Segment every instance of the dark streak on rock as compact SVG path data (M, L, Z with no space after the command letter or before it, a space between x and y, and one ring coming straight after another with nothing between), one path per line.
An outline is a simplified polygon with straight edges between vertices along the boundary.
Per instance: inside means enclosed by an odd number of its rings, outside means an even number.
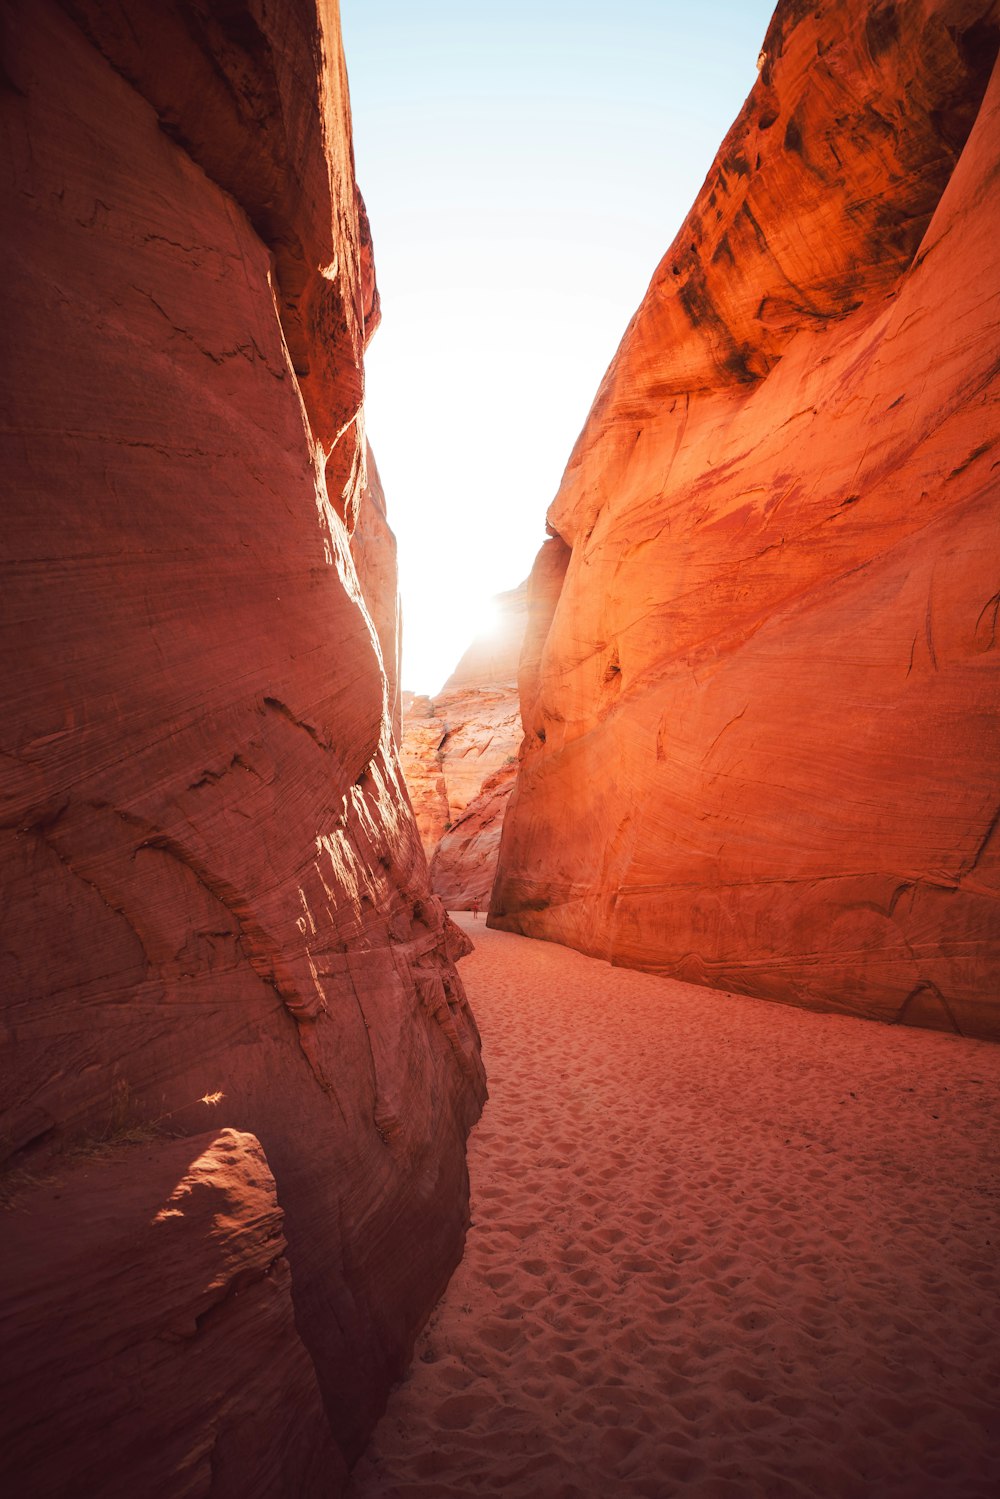
M285 703L275 698L268 696L263 699L264 706L276 712L292 724L307 733L317 746L326 752L330 752L332 748L329 742L325 740L315 726L298 718Z
M972 857L961 866L958 875L959 880L963 879L976 869L1000 824L1000 805L995 811Z
M998 617L1000 613L1000 591L991 597L984 605L976 621L975 634L977 641L981 638L986 642L979 647L979 653L984 653L990 650L995 646L996 640Z
M897 1021L902 1024L916 1024L921 1027L945 1030L950 1030L958 1035L963 1034L947 1001L939 988L930 980L922 980L909 994L900 1009ZM935 1025L927 1013L928 1002L943 1023ZM922 1011L918 1019L911 1021L909 1017L913 1008Z
M793 116L787 123L784 138L784 145L786 149L802 156L803 152L803 145L801 132L798 124Z
M929 656L934 669L939 669L933 640L932 623L932 601L929 595L926 606L924 626L926 642Z
M978 458L990 450L993 445L993 441L987 441L980 444L971 451L966 459L949 473L948 480L953 479L963 473Z
M874 60L891 48L898 40L899 24L895 0L888 0L888 3L875 7L868 15L865 25L865 35L869 53Z
M723 736L736 722L740 721L749 709L749 701L741 711L729 720L723 727L709 746L705 754L706 761Z
M744 217L751 226L759 249L767 251L768 247L766 236L748 203L744 201L737 212Z
M736 262L729 240L728 234L724 233L712 254L711 259L711 264L716 264L724 259L728 261L730 265L735 266Z

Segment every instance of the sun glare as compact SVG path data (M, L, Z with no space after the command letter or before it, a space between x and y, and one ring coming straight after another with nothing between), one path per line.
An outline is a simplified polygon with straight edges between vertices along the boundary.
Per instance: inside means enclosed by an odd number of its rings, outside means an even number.
M498 632L501 620L500 612L496 601L491 598L483 601L476 607L470 620L470 639L489 639L495 636Z
M774 0L719 0L698 8L672 0L622 0L614 7L585 0L511 0L503 7L433 2L419 7L400 0L342 0L359 182L370 215L383 318L366 357L366 419L399 548L405 687L423 693L436 693L486 620L490 597L522 583L544 538L544 520L579 431L615 349L751 86Z

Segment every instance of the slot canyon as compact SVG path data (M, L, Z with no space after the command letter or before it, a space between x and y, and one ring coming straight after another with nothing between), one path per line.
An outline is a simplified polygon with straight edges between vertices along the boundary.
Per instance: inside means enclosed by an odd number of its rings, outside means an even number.
M366 351L381 322L377 243L358 181L339 0L11 0L4 6L3 737L0 753L3 1017L0 1104L0 1480L17 1499L990 1499L1000 1484L1000 575L1000 6L993 0L777 0L743 104L600 383L554 499L537 494L540 549L528 579L510 578L491 632L456 627L452 674L436 694L408 690L393 518L406 499L382 484L366 421ZM530 420L513 391L496 427L515 448Z

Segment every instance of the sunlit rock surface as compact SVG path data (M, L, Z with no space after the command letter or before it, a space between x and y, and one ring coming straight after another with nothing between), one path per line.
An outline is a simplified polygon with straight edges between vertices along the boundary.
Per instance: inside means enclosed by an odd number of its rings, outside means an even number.
M402 706L402 737L400 749L400 761L415 820L425 853L429 858L449 819L447 791L439 751L447 726L437 715L433 700L426 695L404 691L401 696Z
M481 631L466 649L444 687L444 693L462 689L481 689L488 686L504 687L516 683L519 661L526 628L528 583L524 582L517 587L496 596L492 603L496 615L491 626Z
M386 500L371 447L366 445L366 475L357 514L357 521L350 539L350 548L365 604L375 627L386 677L389 714L395 742L398 748L401 735L401 702L399 682L400 650L400 614L397 588L396 541L387 519Z
M448 909L469 909L474 901L485 908L493 885L501 824L512 785L522 733L517 686L518 662L527 622L527 583L498 597L496 627L479 635L465 652L455 670L435 699L404 693L402 765L425 851L431 863L431 886Z
M335 6L299 0L201 7L154 0L15 0L5 8L5 260L3 665L6 694L0 779L5 1067L0 1132L16 1173L30 1173L15 1213L33 1213L31 1185L73 1140L143 1130L187 1134L227 1125L257 1137L283 1213L285 1355L236 1326L204 1416L243 1378L262 1392L251 1440L280 1452L295 1433L273 1402L282 1370L293 1370L311 1451L319 1452L313 1381L335 1449L324 1492L334 1493L460 1253L468 1200L463 1138L484 1097L477 1038L450 955L459 949L440 902L432 896L392 742L395 587L374 467L365 463L361 352L379 311L367 227L353 178L348 101ZM43 1284L50 1253L52 1293L34 1326L50 1390L16 1376L2 1403L5 1452L40 1420L46 1430L46 1493L79 1495L72 1408L60 1397L87 1331L62 1345L63 1247L56 1231L36 1235L31 1285ZM171 1411L151 1408L141 1433L166 1493L299 1494L297 1456L283 1478L185 1487L186 1447L160 1444ZM126 1311L105 1295L98 1241L72 1261L81 1303L103 1305L109 1339ZM159 1390L177 1390L176 1422L189 1419L187 1335L163 1347ZM201 1290L197 1225L187 1224L193 1284L183 1285L184 1248L170 1261L164 1303L197 1306ZM122 1232L145 1189L143 1156L132 1156L103 1182L109 1204L120 1181ZM237 1171L228 1187L236 1225L249 1210ZM137 1367L123 1355L114 1378L127 1385Z
M764 43L764 66L683 228L663 260L604 380L548 517L555 538L538 558L521 683L526 736L521 772L506 824L491 922L627 963L722 988L987 1036L1000 1035L997 1001L1000 765L996 558L1000 552L997 391L1000 101L996 6L970 0L800 5L780 3Z

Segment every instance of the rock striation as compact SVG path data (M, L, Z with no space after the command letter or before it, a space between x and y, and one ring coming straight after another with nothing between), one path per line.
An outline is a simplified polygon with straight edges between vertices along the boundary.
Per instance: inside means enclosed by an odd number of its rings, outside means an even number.
M781 1L766 36L762 71L609 368L548 515L550 533L531 580L531 617L520 680L526 740L506 825L490 922L632 965L720 988L985 1036L999 1036L1000 858L997 711L1000 701L996 561L1000 549L998 371L1000 84L994 70L1000 21L986 0L926 0L914 5Z
M503 822L517 775L517 759L512 754L506 763L486 777L477 794L438 842L430 862L430 876L432 887L448 911L471 910L474 906L485 912L489 906L497 870Z
M430 890L394 747L396 609L390 536L363 428L363 347L379 316L370 238L353 174L348 96L335 4L298 0L213 6L181 0L14 0L4 9L5 290L3 616L0 640L7 697L0 750L0 847L5 1068L0 1136L19 1190L5 1228L8 1347L32 1346L29 1378L9 1364L0 1409L3 1452L19 1454L19 1492L77 1495L85 1455L88 1492L118 1493L117 1464L141 1493L261 1495L336 1492L460 1254L468 1209L464 1141L485 1094L477 1034L452 962L464 944ZM67 1164L75 1141L200 1135L211 1122L218 1142L151 1143L84 1174ZM129 1456L83 1444L74 1403L51 1395L72 1380L90 1417L129 1442ZM111 1296L105 1256L122 1265L134 1250L135 1276ZM230 1164L199 1187L181 1188L214 1150ZM73 1177L58 1204L41 1182L64 1169ZM146 1374L155 1393L137 1410L129 1388ZM241 1293L216 1307L206 1288L227 1283ZM169 1221L153 1232L151 1179ZM140 1304L162 1268L152 1306Z
M296 1329L281 1211L262 1148L252 1135L229 1129L188 1138L106 1146L60 1161L49 1179L14 1194L4 1218L0 1296L5 1329L5 1364L16 1373L19 1405L47 1412L57 1391L62 1441L54 1444L49 1421L20 1427L4 1445L3 1471L11 1492L158 1496L261 1493L328 1495L346 1471L325 1419L315 1370ZM72 1453L72 1487L67 1482L67 1451ZM59 1338L50 1336L58 1316Z
M437 716L434 700L424 694L414 694L404 690L402 694L402 717L403 727L400 751L400 761L416 824L428 861L450 818L446 784L444 779L440 749L448 725Z
M497 625L474 640L436 698L404 694L404 722L401 761L418 828L431 868L431 887L448 909L468 910L474 901L486 909L493 883L502 821L515 776L517 753L522 734L517 687L518 662L527 622L527 583L497 597Z
M402 731L400 683L401 619L398 599L395 537L388 523L385 495L369 443L366 447L366 468L356 523L350 539L350 549L365 604L374 626L386 679L388 712L395 744L398 749Z

